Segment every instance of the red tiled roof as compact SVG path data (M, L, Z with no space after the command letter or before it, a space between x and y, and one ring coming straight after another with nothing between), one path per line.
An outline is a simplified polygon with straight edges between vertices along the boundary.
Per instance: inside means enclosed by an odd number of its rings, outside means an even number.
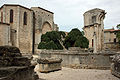
M111 32L120 31L120 30L116 30L113 28L111 29L104 29L105 32Z

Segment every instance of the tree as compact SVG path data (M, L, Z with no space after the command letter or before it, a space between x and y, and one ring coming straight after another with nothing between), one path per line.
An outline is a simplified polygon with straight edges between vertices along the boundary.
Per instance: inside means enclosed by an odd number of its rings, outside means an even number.
M84 37L82 33L81 33L79 29L75 28L76 29L72 29L68 34L68 37L67 35L64 42L64 46L68 49L70 47L75 47L88 48L89 43L88 39Z
M120 31L118 31L116 36L118 39L119 45L120 43ZM118 30L120 30L120 24L118 24L117 27Z
M117 28L120 29L120 24L119 25L118 23Z
M118 39L119 45L120 43L120 31L118 31L116 36Z
M41 37L41 41L38 46L38 49L52 49L56 50L59 49L63 49L62 41L63 43L62 38L65 38L65 33L61 31L50 31L52 32L47 32L47 33L42 35Z

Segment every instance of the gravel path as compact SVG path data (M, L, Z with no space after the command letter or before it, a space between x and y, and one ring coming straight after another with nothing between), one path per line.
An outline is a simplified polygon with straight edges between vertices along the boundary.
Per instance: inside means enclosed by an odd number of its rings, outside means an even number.
M103 70L89 69L75 69L67 68L63 67L62 70L48 73L43 73L37 72L39 76L39 78L42 78L44 80L120 80L120 79L112 75L111 74L110 70Z

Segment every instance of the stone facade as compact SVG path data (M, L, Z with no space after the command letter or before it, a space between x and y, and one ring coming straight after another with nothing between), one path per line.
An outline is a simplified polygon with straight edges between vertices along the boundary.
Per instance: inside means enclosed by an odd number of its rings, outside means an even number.
M33 18L32 20L33 16L33 11L29 9L19 5L3 5L0 9L0 13L2 14L3 12L3 17L2 15L1 20L2 18L4 19L0 22L9 23L10 25L11 30L10 41L12 46L14 46L19 47L22 53L24 52L24 53L28 52L26 53L32 52L32 39L33 41L32 37L33 33L32 35L33 31ZM24 21L24 15L25 11L27 14L27 23L25 26ZM10 23L10 14L13 15L12 19L13 19L12 23L11 21ZM11 9L13 12L13 14L10 13Z
M106 13L105 12L105 11L101 9L96 8L91 10L90 10L84 13L84 29L83 27L85 35L85 36L89 41L89 48L93 48L94 49L94 53L98 52L96 51L101 51L103 49L104 43L104 25L103 21Z
M35 49L38 45L41 40L41 35L47 33L45 32L51 31L56 29L53 18L53 13L49 11L39 7L33 7L30 9L20 5L12 4L4 4L0 9L0 22L7 23L11 24L10 25L10 42L12 46L14 46L18 47L21 51L23 53L34 53ZM3 36L2 38L4 38ZM7 43L6 45L8 45Z
M117 49L115 50L119 49L119 45L118 40L116 37L117 32L120 31L120 30L116 30L113 28L111 29L104 29L104 48L107 49Z
M6 45L10 45L10 25L6 23L1 23L0 21L0 44L1 46Z
M31 9L34 11L35 15L35 49L37 49L39 42L40 44L41 39L41 35L46 33L47 32L54 30L54 24L55 26L54 22L54 18L53 20L54 16L53 18L54 13L39 7L32 7Z

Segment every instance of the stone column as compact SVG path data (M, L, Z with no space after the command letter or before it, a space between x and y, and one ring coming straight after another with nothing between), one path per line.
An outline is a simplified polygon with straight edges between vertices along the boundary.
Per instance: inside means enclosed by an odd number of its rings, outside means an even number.
M94 42L93 49L94 49L93 53L97 53L97 41L96 37L97 39L96 32L96 26L94 24L94 35L93 33Z

